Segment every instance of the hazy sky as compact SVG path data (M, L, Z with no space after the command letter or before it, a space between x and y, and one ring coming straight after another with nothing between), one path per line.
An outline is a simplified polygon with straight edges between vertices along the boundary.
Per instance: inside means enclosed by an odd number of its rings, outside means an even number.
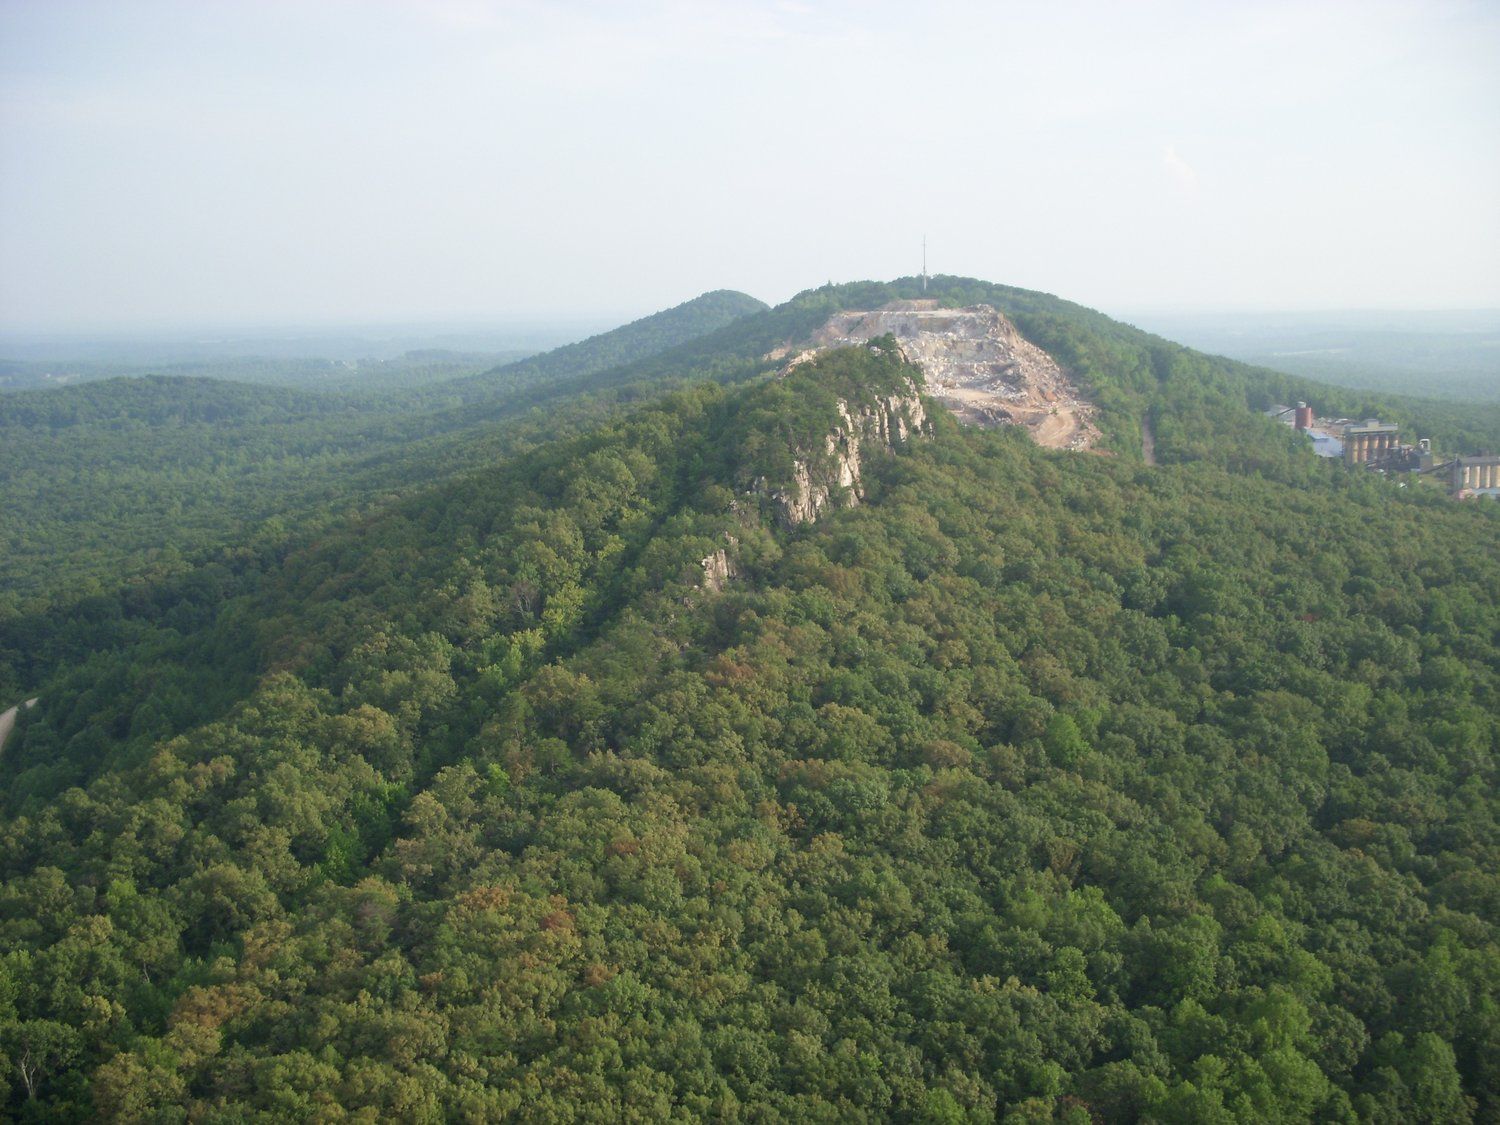
M924 231L932 268L1055 292L1104 309L1500 306L1500 3L1395 2L825 3L519 3L477 0L130 3L0 0L0 327L17 329L637 314L724 286L776 301L821 282L917 273Z

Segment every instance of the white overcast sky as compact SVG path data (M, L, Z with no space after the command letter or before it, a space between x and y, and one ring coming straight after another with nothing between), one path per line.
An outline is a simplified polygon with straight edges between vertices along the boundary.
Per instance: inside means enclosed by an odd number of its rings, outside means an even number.
M124 3L0 0L0 327L21 330L633 315L670 305L710 288L740 288L773 303L821 282L915 274L926 233L932 268L1054 292L1107 310L1500 307L1500 2L1334 2L882 3L521 3L475 0Z

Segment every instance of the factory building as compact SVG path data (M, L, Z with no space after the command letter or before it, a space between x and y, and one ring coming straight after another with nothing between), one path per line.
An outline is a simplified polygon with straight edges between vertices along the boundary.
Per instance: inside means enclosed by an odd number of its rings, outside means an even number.
M1368 419L1363 422L1346 425L1343 434L1343 454L1346 465L1371 464L1387 460L1401 452L1399 425L1380 422L1376 419Z
M1478 494L1500 496L1500 456L1466 457L1451 462L1435 458L1430 439L1422 439L1414 445L1401 443L1401 426L1372 418L1356 421L1345 418L1319 418L1307 403L1298 401L1294 406L1276 404L1265 410L1266 416L1294 428L1311 440L1315 454L1323 457L1342 458L1345 465L1390 473L1426 473L1451 474L1451 492L1455 495Z
M1457 458L1449 465L1450 477L1451 492L1500 490L1500 454Z

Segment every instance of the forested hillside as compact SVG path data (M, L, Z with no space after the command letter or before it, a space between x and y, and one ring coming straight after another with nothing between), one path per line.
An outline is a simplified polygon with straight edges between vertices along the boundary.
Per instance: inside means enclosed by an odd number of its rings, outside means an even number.
M515 388L607 370L680 346L767 308L764 302L735 291L718 290L703 294L692 301L635 322L623 329L603 334L467 379L444 384L439 392L445 400L471 401L488 397L496 387Z
M12 1115L127 1119L614 1120L1471 1121L1500 1116L1500 854L1495 795L1500 716L1500 521L1496 506L1451 504L1322 462L1252 406L1282 389L1256 370L1189 352L1052 297L938 278L945 301L995 303L1099 400L1107 456L1042 452L1017 430L971 431L909 399L920 378L882 341L767 379L765 353L843 308L910 295L911 284L823 289L596 377L566 411L415 446L400 462L471 468L324 526L306 543L245 545L157 584L96 600L85 625L34 618L6 658L13 685L42 694L0 757L0 1041ZM815 522L788 521L784 501L809 480L829 496ZM854 424L864 425L855 481L840 483ZM1140 462L1140 424L1154 419L1158 468Z
M8 517L0 527L0 606L70 605L131 577L179 575L187 555L260 535L275 540L288 524L309 524L328 511L341 511L473 465L447 453L424 459L425 442L448 439L481 425L492 438L495 422L587 388L589 380L608 367L642 359L714 330L765 305L740 293L717 291L584 341L477 376L407 389L324 394L215 380L159 377L123 379L0 396L0 484L6 495Z
M737 292L717 291L603 335L472 378L449 380L406 393L318 394L205 380L129 379L0 397L0 476L10 516L0 528L0 614L73 613L79 600L107 593L124 580L168 582L206 555L256 539L270 542L484 463L515 448L517 423L536 441L602 417L622 403L705 379L735 382L772 370L768 352L806 337L837 310L873 307L922 292L916 278L892 283L857 283L811 290L772 310ZM1158 416L1158 430L1184 422L1179 438L1187 456L1255 461L1259 449L1210 450L1192 434L1205 431L1196 416L1209 400L1227 410L1305 397L1326 413L1387 417L1455 452L1500 449L1500 407L1460 407L1329 387L1190 351L1049 295L961 278L931 278L930 293L951 305L990 303L1010 315L1030 339L1049 350L1101 402L1107 449L1126 457L1139 457L1141 419ZM1289 439L1248 428L1255 446Z

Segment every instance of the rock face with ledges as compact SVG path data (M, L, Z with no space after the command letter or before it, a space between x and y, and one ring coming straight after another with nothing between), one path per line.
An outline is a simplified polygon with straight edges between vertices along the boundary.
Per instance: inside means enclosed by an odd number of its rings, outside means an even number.
M787 528L814 521L825 510L834 506L857 506L865 495L861 477L863 460L870 449L893 449L916 434L931 431L917 383L909 378L902 391L853 406L844 399L837 404L839 422L827 433L822 451L803 451L796 457L790 482L783 488L770 488L763 479L756 482L756 491L772 500L778 521Z
M738 540L732 535L727 537L728 548L720 548L700 560L704 571L703 587L713 593L721 593L732 580L738 577L738 566L729 552L738 545Z

